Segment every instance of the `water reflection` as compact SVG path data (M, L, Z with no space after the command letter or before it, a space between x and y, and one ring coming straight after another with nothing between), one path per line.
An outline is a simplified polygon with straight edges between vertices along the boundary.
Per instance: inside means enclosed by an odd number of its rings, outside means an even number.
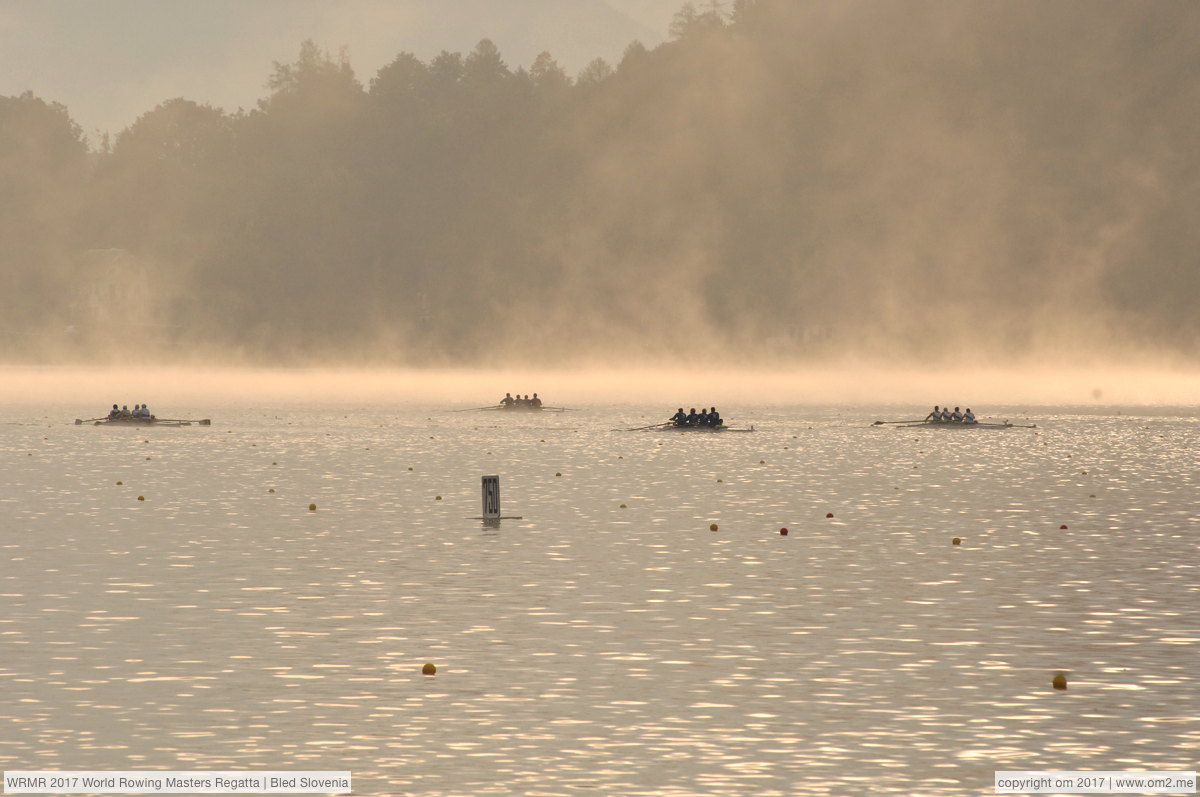
M411 408L393 415L367 408L347 417L317 406L296 414L274 409L227 426L141 431L13 425L1 429L3 548L0 680L6 696L0 762L7 768L351 768L360 792L722 794L990 793L994 769L1188 769L1200 744L1194 663L1197 643L1195 416L1144 418L1047 415L1035 430L953 433L868 427L879 409L856 415L788 408L758 410L755 434L702 436L612 432L654 412L625 407L502 423ZM500 472L504 512L524 519L481 525L479 476ZM1058 669L1071 677L1066 693L1048 688ZM419 674L425 661L437 662L437 677Z

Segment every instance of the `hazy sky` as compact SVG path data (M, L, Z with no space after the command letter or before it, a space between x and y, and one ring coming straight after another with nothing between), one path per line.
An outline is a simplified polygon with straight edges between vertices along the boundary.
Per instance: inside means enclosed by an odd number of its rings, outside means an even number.
M265 93L273 62L292 63L306 38L335 53L344 45L360 80L365 84L401 51L408 51L427 61L442 50L467 52L483 37L493 39L510 67L528 66L540 51L547 50L573 75L595 56L618 62L625 47L635 38L651 48L662 41L680 0L0 0L0 95L13 96L30 90L43 99L63 103L90 138L97 129L115 134L165 99L181 97L227 109L250 108Z

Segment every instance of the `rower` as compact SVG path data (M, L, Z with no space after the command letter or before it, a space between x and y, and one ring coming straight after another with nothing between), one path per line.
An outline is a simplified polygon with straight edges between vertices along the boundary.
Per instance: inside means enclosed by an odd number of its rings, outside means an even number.
M122 405L120 413L120 417L125 418L132 417L132 414L127 405Z
M687 416L681 406L675 415L670 420L677 426L683 426L687 425Z
M698 414L695 408L691 408L689 413L686 419L686 425L691 426L696 426L698 422Z
M722 425L722 420L716 407L712 407L708 415L708 425L714 427Z
M111 411L109 412L108 419L114 419L121 416L120 410L117 404L114 404Z
M536 392L531 400L531 406L539 410L542 406L542 402L537 393Z
M973 424L977 422L975 416L969 407L967 408L965 413L963 417L963 424Z
M510 393L506 393L505 397L500 401L500 404L506 407L509 407L513 405L515 401Z
M940 407L936 404L932 412L923 419L927 422L938 422L941 420L941 416Z
M950 422L952 419L952 414L948 407L949 406L944 406L940 418L941 422L946 423Z
M952 414L952 421L960 423L963 421L963 415L958 406L956 406Z
M708 426L709 422L708 409L703 407L697 415L696 425L701 426Z

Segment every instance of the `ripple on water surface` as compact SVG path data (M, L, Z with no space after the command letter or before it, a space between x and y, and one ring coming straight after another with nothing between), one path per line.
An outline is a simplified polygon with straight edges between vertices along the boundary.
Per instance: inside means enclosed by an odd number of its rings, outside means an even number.
M126 430L31 423L0 426L3 464L0 677L6 696L0 762L7 769L352 769L359 792L698 794L990 793L996 769L1190 769L1200 743L1195 665L1199 632L1195 415L1091 417L1048 411L1035 430L947 432L868 426L882 410L846 413L810 408L747 409L755 434L692 435L611 431L656 422L657 410L618 406L530 418L367 408L349 414L313 407L217 413L213 427ZM479 476L500 473L503 509L523 519L480 525ZM1049 687L1056 671L1070 674L1067 692Z

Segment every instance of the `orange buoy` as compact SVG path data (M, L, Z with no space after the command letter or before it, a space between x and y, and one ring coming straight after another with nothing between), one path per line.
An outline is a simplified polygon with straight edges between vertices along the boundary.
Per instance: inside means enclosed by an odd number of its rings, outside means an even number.
M1053 676L1052 683L1053 687L1057 690L1067 690L1068 686L1066 677L1064 673L1058 672Z
M827 520L828 519L834 518L834 514L832 513L827 513L826 516Z
M789 532L788 528L784 527L783 527L779 529L779 534L783 536L788 536Z
M1068 528L1069 527L1065 524L1061 525L1060 526L1060 530L1067 530Z

